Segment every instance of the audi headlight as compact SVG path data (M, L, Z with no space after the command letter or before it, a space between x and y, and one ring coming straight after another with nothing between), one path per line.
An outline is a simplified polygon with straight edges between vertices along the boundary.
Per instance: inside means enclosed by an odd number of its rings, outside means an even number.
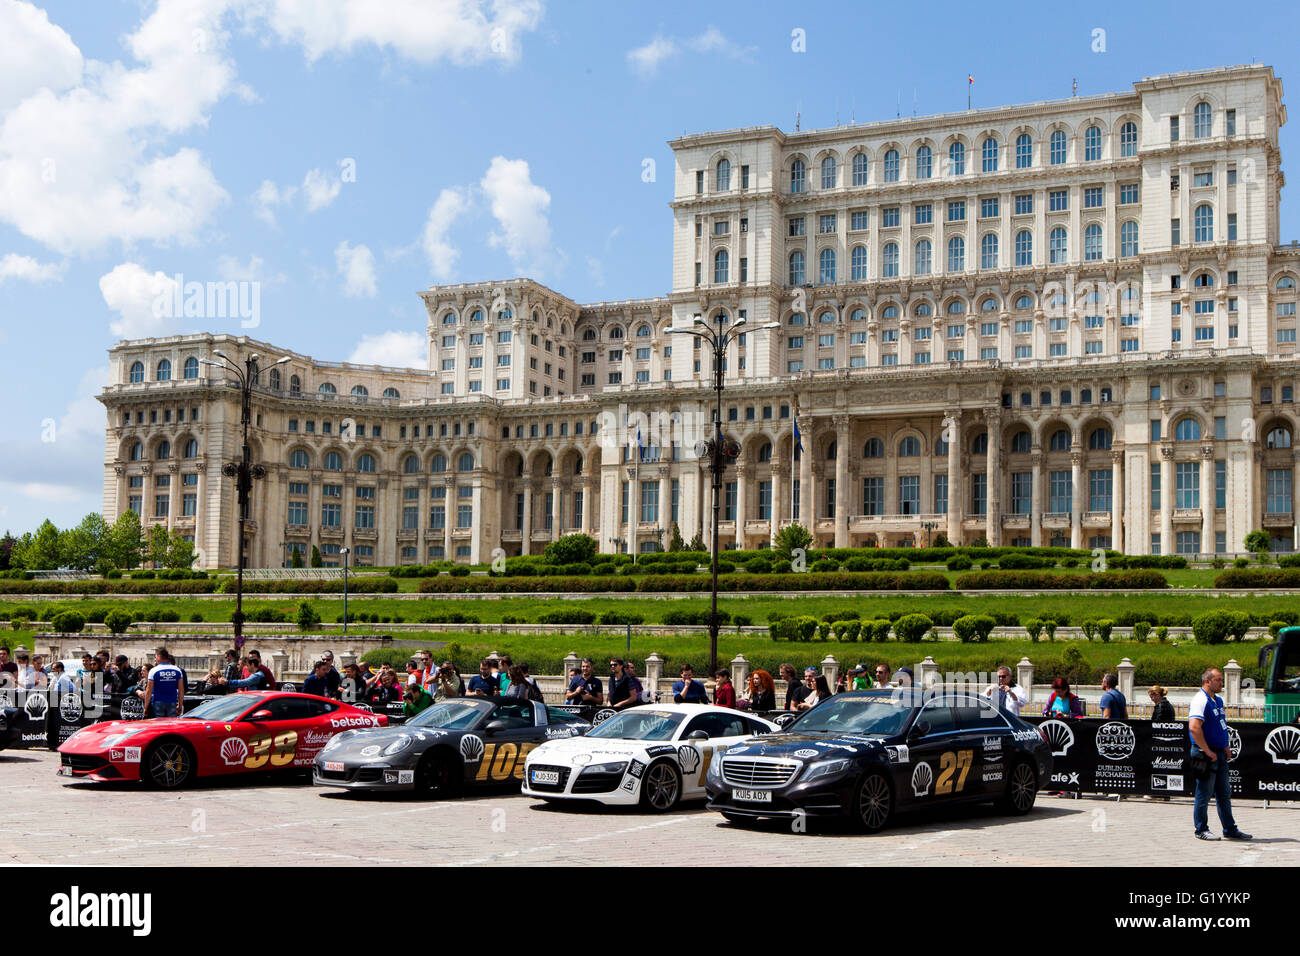
M850 761L845 758L818 761L808 765L802 777L802 782L808 782L823 777L836 775L848 768Z
M402 735L382 751L385 756L391 756L400 752L408 748L413 743L413 738L408 735Z
M345 730L337 734L333 735L319 753L324 753L333 750L349 737L355 734L356 730Z
M628 761L618 761L588 766L584 772L611 774L622 774L626 769L628 765Z

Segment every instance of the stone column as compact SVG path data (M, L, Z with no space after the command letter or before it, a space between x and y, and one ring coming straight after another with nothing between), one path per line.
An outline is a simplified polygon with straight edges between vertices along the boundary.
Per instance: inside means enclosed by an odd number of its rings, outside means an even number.
M1042 546L1042 518L1043 510L1042 501L1043 497L1042 470L1043 457L1041 449L1036 448L1031 451L1031 544L1034 548Z
M1001 540L1000 507L1000 495L1002 479L1001 468L1001 407L985 409L988 439L987 447L986 526L986 537L989 545L993 547L1000 546Z
M784 491L784 484L788 474L786 465L782 462L774 465L771 471L772 488L771 493L771 505L769 542L773 544L779 531Z
M1164 556L1173 553L1174 548L1172 519L1175 496L1173 459L1174 447L1169 444L1161 444L1160 449L1161 500L1160 519L1161 552Z
M1134 684L1135 666L1127 656L1117 665L1116 672L1118 680L1118 688L1124 696L1125 700L1130 702L1134 700Z
M799 523L812 532L815 520L812 467L813 459L813 419L809 416L797 418L803 449L798 462L800 487L799 498Z
M947 410L943 423L948 439L948 466L947 537L954 546L961 544L961 507L962 499L961 490L963 484L960 465L963 436L961 426L961 410L957 408Z
M664 660L656 652L652 652L649 657L645 659L645 689L650 694L652 702L659 688L662 677Z
M583 483L583 518L582 525L584 533L591 535L594 528L595 497L596 479L588 476Z
M927 655L919 665L920 673L915 675L917 685L923 688L929 688L940 681L940 667L931 656Z
M563 510L562 505L563 498L562 493L561 479L558 475L554 475L551 480L552 504L551 502L552 533L551 540L556 541L561 536Z
M751 469L743 462L738 462L736 466L736 481L737 485L734 538L738 549L745 549L744 526L746 515L747 501L746 488L748 479L752 473ZM725 480L724 482L724 496L725 494Z
M1071 461L1071 547L1075 549L1082 548L1083 531L1082 526L1082 513L1085 501L1082 474L1082 465L1083 453L1078 450L1072 450L1070 457ZM1076 449L1081 447L1076 437L1072 447Z
M1201 541L1201 552L1213 555L1215 550L1214 543L1215 516L1214 449L1212 445L1201 446L1201 458L1200 491L1202 518Z
M1116 552L1124 553L1123 509L1124 505L1124 488L1122 470L1123 450L1113 450L1111 454L1112 466L1112 547Z
M1300 545L1300 535L1296 535L1296 529L1300 528L1300 508L1297 508L1297 498L1300 494L1300 448L1294 454L1291 511L1292 515L1294 540Z
M521 536L521 555L529 555L531 551L532 515L533 510L532 503L532 497L533 479L526 475L522 480L524 500L523 515L523 526Z
M664 465L657 468L657 473L659 486L658 491L658 527L660 531L659 539L662 550L667 551L671 538L671 489L671 466Z
M1222 669L1224 680L1224 704L1231 706L1239 706L1241 702L1241 684L1242 666L1234 659L1230 659Z
M839 667L839 663L829 652L820 664L822 672L826 679L828 685L833 693L837 680Z
M851 452L851 432L849 415L839 415L833 420L837 431L835 468L836 482L835 511L835 548L849 547L848 525L849 513L848 464Z
M443 543L444 547L444 560L454 560L454 551L452 541L452 535L456 514L456 482L454 476L449 475L444 479L445 487Z
M749 675L749 663L743 654L738 653L734 659L730 662L731 678L737 694L739 696L743 690Z
M1027 657L1023 657L1016 666L1016 681L1024 690L1027 696L1027 706L1033 704L1033 690L1034 666Z

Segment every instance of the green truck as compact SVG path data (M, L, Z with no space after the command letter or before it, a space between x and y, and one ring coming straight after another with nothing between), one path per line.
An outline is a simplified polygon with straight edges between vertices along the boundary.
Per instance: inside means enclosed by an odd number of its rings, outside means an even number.
M1259 654L1259 666L1265 674L1265 697L1264 718L1267 723L1290 723L1300 720L1300 626L1281 628L1277 641L1261 647Z

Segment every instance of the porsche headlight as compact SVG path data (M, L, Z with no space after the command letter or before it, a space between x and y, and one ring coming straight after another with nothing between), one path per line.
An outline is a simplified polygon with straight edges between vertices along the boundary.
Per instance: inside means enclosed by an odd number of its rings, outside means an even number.
M628 761L619 761L592 765L586 768L586 772L609 774L622 774L626 769L628 765Z
M337 734L333 735L323 748L321 749L320 753L324 753L334 749L346 739L357 732L354 730L345 730Z
M401 752L411 746L413 738L408 735L402 735L382 751L385 756L391 756Z
M808 782L823 777L837 775L849 767L850 761L844 758L818 761L808 765L802 777L802 782Z

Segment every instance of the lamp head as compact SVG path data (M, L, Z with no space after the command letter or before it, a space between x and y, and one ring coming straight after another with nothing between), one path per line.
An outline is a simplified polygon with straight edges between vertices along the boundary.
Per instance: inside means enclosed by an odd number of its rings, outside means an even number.
M286 355L277 360L273 365L279 365L287 363L291 360L291 357Z
M214 349L213 354L224 360L229 361L229 360L225 353L220 350Z

